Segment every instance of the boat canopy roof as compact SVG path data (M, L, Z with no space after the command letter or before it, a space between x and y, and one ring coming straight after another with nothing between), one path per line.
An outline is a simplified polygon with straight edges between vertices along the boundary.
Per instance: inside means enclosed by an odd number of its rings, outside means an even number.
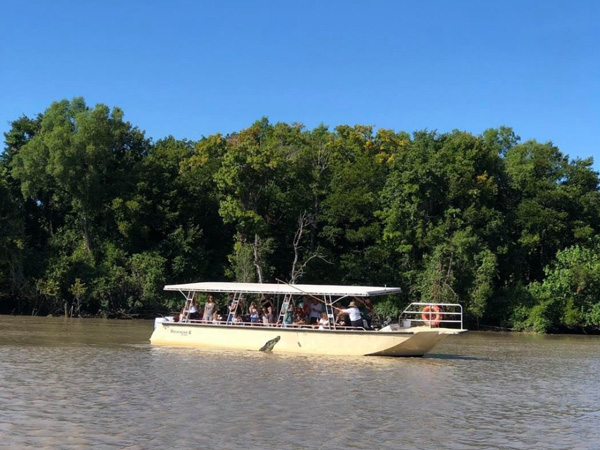
M244 283L228 282L201 282L199 283L193 283L173 285L165 285L164 290L168 291L191 292L215 292L238 293L248 293L282 295L288 294L297 295L313 295L320 296L328 295L342 297L346 296L369 297L401 293L401 289L397 287L353 286L327 285L295 284Z

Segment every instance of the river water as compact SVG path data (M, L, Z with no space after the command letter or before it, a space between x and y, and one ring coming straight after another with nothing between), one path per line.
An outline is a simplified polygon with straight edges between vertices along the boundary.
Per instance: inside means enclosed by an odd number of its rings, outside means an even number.
M41 448L169 448L244 449L361 448L474 449L497 448L526 449L600 448L600 336L542 336L502 333L472 333L448 338L424 358L342 357L293 356L245 351L222 351L155 347L147 343L153 327L152 322L0 316L0 446L6 448L36 447Z

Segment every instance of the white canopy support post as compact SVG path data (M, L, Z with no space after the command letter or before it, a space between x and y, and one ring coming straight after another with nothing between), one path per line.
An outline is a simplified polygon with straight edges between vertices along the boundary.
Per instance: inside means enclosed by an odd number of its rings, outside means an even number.
M186 299L182 313L181 318L181 322L188 322L189 320L190 308L197 293L192 291L188 291L188 292L184 294L184 295Z
M233 324L233 319L237 310L239 303L244 297L243 298L243 293L239 292L233 292L234 296L231 305L228 305L228 314L226 324Z
M335 320L333 303L332 300L331 295L324 296L325 300L325 307L330 327L333 329L336 329L336 325Z

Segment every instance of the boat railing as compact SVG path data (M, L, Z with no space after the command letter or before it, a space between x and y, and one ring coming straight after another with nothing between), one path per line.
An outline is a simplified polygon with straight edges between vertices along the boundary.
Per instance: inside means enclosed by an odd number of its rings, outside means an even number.
M207 321L200 319L189 319L179 322L182 324L199 324L210 325L233 326L275 328L309 329L314 330L319 329L318 325L310 324L290 324L272 323L266 324L262 322L228 322L225 320L211 321ZM357 327L336 325L336 326L329 325L325 330L344 330L365 331L366 329L362 327Z
M463 310L462 305L455 303L416 302L413 302L399 315L399 323L403 328L414 326L416 324L430 327L431 328L443 327L448 328L453 328L458 326L463 330Z

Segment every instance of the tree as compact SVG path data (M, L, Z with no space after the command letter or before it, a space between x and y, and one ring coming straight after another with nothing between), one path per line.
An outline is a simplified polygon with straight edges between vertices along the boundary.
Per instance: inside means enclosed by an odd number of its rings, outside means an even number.
M330 145L328 193L322 201L322 209L321 218L323 223L321 235L325 241L326 247L337 271L330 270L330 278L345 282L377 283L385 259L379 246L381 234L381 220L375 215L380 208L380 193L385 183L388 171L387 158L382 156L382 148L377 140L384 132L374 137L372 126L358 126L351 127L338 125Z
M459 302L464 305L468 321L539 330L596 330L599 326L595 268L600 219L599 177L590 158L572 160L551 143L524 142L508 127L489 129L479 136L457 130L442 134L426 130L410 134L360 125L339 125L331 132L324 124L307 131L302 124L270 123L266 118L227 136L216 134L195 142L170 136L153 143L140 130L123 120L123 111L99 104L90 109L81 98L53 103L44 113L31 118L24 116L12 122L0 160L0 309L5 312L61 313L66 303L77 314L113 315L171 307L160 291L163 283L227 278L261 282L276 279L320 283L392 284L404 287L401 302L383 301L375 307L384 318L397 313L405 302L418 300Z
M0 302L0 310L3 310L4 297L10 297L18 295L23 281L23 262L26 239L24 223L20 206L17 201L13 196L9 183L7 170L0 166L0 222L2 225L0 228Z
M88 108L82 98L76 98L69 102L65 100L55 103L44 113L39 132L16 153L11 162L13 177L20 181L23 195L41 203L58 200L68 201L75 221L80 228L86 249L92 253L94 228L101 219L111 195L122 188L133 168L147 150L148 142L141 132L122 120L123 114L119 108L114 108L112 112L106 106L99 104L93 109ZM49 198L42 193L52 193Z
M512 191L516 199L514 207L511 231L513 241L518 243L518 247L514 248L519 257L513 260L516 271L524 274L526 282L542 279L544 275L543 268L552 262L558 250L578 243L586 244L600 229L596 219L600 213L600 194L598 190L598 174L591 169L591 161L576 160L572 162L551 143L541 144L534 141L529 141L509 149L506 155L506 165Z
M535 302L533 306L527 309L524 318L516 324L517 328L532 329L539 332L566 329L600 330L600 245L596 244L591 248L586 248L576 245L560 251L556 254L556 263L549 266L544 269L546 277L542 282L534 282L529 286L529 290Z
M13 156L18 153L23 146L39 133L43 116L39 113L36 118L32 119L24 115L18 119L11 122L11 129L7 132L4 133L5 141L5 149L0 155L2 164L8 166Z
M284 124L271 125L265 117L238 134L227 137L227 149L222 158L221 165L215 174L215 180L220 192L220 204L219 211L224 223L235 226L236 246L236 255L247 254L242 249L246 246L252 247L253 263L256 270L256 278L261 282L271 277L270 268L275 266L269 262L271 255L276 254L275 242L292 242L294 232L289 230L296 225L295 220L305 208L308 198L303 194L306 181L298 177L300 173L296 170L300 159L301 131L302 125L291 126ZM237 256L232 256L229 261L234 263L242 260ZM234 273L239 273L239 269L233 268ZM275 241L274 236L283 236Z

